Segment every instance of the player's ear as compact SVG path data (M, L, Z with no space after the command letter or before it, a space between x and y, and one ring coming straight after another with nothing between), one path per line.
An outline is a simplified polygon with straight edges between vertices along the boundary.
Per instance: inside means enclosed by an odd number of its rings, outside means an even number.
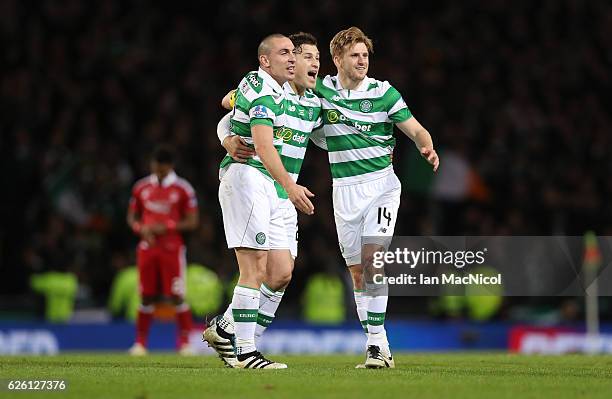
M270 62L267 56L263 54L259 56L259 61L261 66L266 67L266 68L270 66Z
M336 55L333 58L334 66L335 64L336 68L340 68L340 57Z

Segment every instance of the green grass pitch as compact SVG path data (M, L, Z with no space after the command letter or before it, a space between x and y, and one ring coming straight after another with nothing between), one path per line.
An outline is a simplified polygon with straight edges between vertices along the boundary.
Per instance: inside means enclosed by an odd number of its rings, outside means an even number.
M68 354L48 357L28 356L0 356L0 378L4 386L0 388L0 398L124 398L145 399L168 398L174 399L201 398L215 399L222 398L349 398L353 399L414 398L524 399L529 398L612 398L612 357L571 355L563 356L530 356L478 353L463 354L400 354L396 356L397 369L375 370L354 369L355 365L364 359L360 356L270 356L274 359L286 362L290 368L286 370L237 370L224 368L216 357L182 357L166 354L154 354L139 359L122 354ZM62 392L9 392L6 387L8 379L62 379L67 381L67 390Z

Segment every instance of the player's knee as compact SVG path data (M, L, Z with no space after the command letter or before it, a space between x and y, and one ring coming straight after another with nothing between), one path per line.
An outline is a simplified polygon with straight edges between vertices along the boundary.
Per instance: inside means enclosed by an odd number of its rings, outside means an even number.
M156 302L157 298L154 296L143 296L141 300L141 304L144 306L148 306L152 305Z
M363 268L359 265L353 265L355 266L350 266L349 269L353 283L354 289L363 289L364 284L363 279Z
M373 255L368 254L364 254L362 258L363 271L364 270L368 270L368 268L372 265L374 258L373 260Z
M266 251L255 251L253 255L254 267L255 273L259 281L265 278L266 271L266 267L267 255Z
M375 259L375 254L380 253L378 252L384 251L384 247L367 245L362 249L362 261L363 269L367 271L373 264Z
M280 279L279 277L279 285L281 285L281 289L283 287L286 287L290 282L292 277L292 273L290 270L280 275Z
M254 263L259 267L263 266L264 268L266 263L268 255L267 251L259 250L254 250L249 253L249 256Z
M272 289L276 291L283 289L288 286L291 280L292 276L291 270L288 270L277 273L273 276L268 276L267 281L267 285Z
M266 276L266 283L268 286L276 291L281 290L288 286L291 280L294 267L294 260L290 256L288 252L286 257L280 256L272 257L272 261L268 260Z
M183 304L184 303L184 299L182 297L178 296L172 296L170 299L170 301L173 305L177 307Z
M239 260L241 279L251 280L252 284L256 281L262 282L265 277L267 257L267 251L255 250L244 250L236 253L240 253Z

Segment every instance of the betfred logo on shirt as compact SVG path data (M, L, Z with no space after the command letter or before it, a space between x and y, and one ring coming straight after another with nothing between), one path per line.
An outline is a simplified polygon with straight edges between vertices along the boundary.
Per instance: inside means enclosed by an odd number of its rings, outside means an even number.
M265 106L261 105L258 105L253 109L251 113L251 117L256 118L268 118L268 110Z

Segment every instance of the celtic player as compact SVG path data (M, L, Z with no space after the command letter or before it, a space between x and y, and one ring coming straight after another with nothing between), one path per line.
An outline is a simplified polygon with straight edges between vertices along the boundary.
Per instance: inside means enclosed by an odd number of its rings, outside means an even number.
M384 325L388 297L386 287L372 284L368 277L374 252L381 250L390 240L393 235L400 201L401 185L392 168L391 155L396 142L392 132L394 125L415 142L422 156L437 170L439 163L430 135L412 115L398 91L386 81L381 81L368 77L369 55L373 50L372 41L358 28L352 27L336 34L330 44L330 51L338 73L318 81L315 92L322 99L324 131L333 182L333 194L334 214L341 251L352 277L358 314L367 334L366 368L394 367Z
M257 155L242 163L236 162L229 156L223 159L220 168L219 200L222 208L224 227L228 247L235 250L240 272L238 283L235 287L231 304L231 312L235 327L235 362L233 366L237 368L286 368L286 365L268 360L256 350L255 328L258 317L261 285L265 274L268 257L276 257L281 264L289 264L291 259L284 220L284 215L277 192L282 192L304 213L311 214L315 211L308 197L313 195L304 187L297 185L285 169L279 155L283 140L275 136L285 125L286 100L282 85L295 76L295 63L294 46L288 38L279 34L267 36L260 44L258 50L259 70L249 73L240 83L232 120L232 132L242 137L248 145L256 150Z
M284 126L275 132L275 138L282 141L281 160L293 181L297 181L312 130L321 125L321 101L311 90L315 87L319 66L319 53L316 40L312 35L302 32L289 36L295 47L296 62L295 67L295 79L282 85L287 100L284 112L285 116ZM297 252L297 213L294 206L278 183L275 183L280 201L280 208L282 214L292 259L288 260L284 257L279 257L273 250L268 254L265 277L260 289L261 293L255 333L257 343L258 339L272 322L285 290L290 281ZM235 325L231 307L225 313L213 319L204 333L204 340L217 351L226 364L234 366L236 362L232 347L232 342ZM223 118L219 125L218 132L220 140L229 153L226 159L230 158L238 162L251 162L255 152L247 146L242 135L230 133L230 113ZM223 103L226 108L234 105L226 98ZM234 106L241 107L240 92Z

